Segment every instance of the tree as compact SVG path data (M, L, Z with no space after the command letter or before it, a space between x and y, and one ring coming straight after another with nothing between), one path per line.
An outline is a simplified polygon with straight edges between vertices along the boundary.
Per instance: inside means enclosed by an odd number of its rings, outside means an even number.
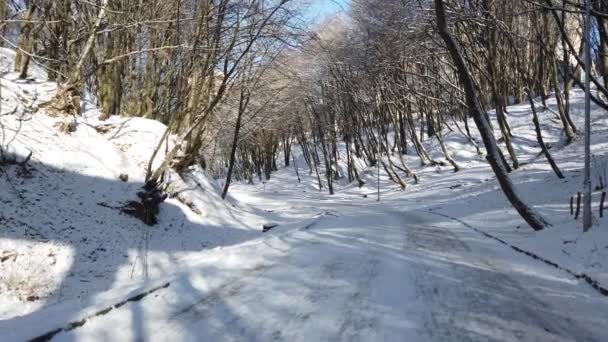
M524 220L535 230L541 230L549 224L542 217L520 199L503 165L499 160L496 143L493 135L484 116L481 111L476 94L475 87L470 71L466 64L459 45L449 32L445 11L444 0L434 0L438 33L444 41L448 50L457 69L460 81L464 87L466 102L471 116L472 116L483 139L487 154L487 159L491 166L506 197Z
M591 5L590 0L585 1L586 7L584 31L584 36L587 43L585 49L585 145L584 168L584 188L585 192L583 210L583 227L585 232L590 229L592 225L591 198L592 193L591 186L591 154L590 150L591 136L591 122L590 113L591 109L590 105L591 83L590 77L592 60L591 51L592 51L590 42L591 40Z

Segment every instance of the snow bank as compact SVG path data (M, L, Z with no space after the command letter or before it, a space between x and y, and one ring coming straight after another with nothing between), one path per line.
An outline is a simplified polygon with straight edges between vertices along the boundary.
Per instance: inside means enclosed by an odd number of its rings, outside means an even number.
M20 163L31 151L32 155L26 166L15 164L0 166L0 319L40 312L66 301L73 307L87 307L101 292L126 287L138 287L146 279L156 279L173 274L180 263L186 268L187 260L195 260L202 250L241 243L261 236L261 227L265 219L255 210L232 199L225 202L220 199L218 185L199 168L183 178L175 174L170 175L177 194L183 192L196 199L197 212L174 197L161 204L160 223L150 228L134 218L122 215L117 208L129 200L134 200L143 183L148 159L167 127L161 123L147 119L114 116L103 122L97 120L98 110L88 102L83 116L76 118L76 131L69 134L60 133L56 126L62 119L48 117L36 109L40 103L51 98L58 85L47 81L45 71L33 64L27 80L19 80L11 70L15 52L8 49L0 49L1 94L0 143L5 156ZM156 158L155 167L163 160Z

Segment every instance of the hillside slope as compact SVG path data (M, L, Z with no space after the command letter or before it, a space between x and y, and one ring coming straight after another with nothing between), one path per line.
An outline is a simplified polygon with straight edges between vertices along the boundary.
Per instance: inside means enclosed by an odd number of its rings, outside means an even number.
M236 244L258 236L264 221L258 211L234 200L222 201L216 183L197 168L184 178L171 174L171 184L174 194L182 200L171 198L161 205L160 224L152 227L147 226L135 218L123 215L117 208L135 198L143 183L148 159L166 127L158 122L140 118L113 117L105 122L98 122L96 108L89 103L82 117L75 118L76 130L70 134L60 133L55 125L67 119L50 117L34 108L53 95L56 85L46 81L44 70L36 66L31 67L29 80L19 80L11 71L14 52L3 48L0 52L2 102L0 120L2 149L7 163L0 166L0 257L0 319L24 314L68 300L79 301L84 307L100 292L177 272L182 259L189 258L205 249ZM31 153L31 158L24 166L18 165ZM128 175L128 181L119 180L120 175Z

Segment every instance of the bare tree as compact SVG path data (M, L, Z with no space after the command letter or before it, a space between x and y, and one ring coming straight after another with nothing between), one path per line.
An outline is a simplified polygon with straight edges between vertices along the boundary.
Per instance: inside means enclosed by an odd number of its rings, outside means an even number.
M541 230L549 224L537 213L520 199L506 171L498 158L497 148L496 143L484 116L482 115L475 91L475 86L469 70L461 53L459 45L449 32L448 26L445 13L445 8L443 0L434 0L438 32L444 41L448 50L457 69L460 80L465 90L466 101L470 114L473 118L482 137L486 148L488 161L492 167L501 187L507 198L525 221L535 230Z

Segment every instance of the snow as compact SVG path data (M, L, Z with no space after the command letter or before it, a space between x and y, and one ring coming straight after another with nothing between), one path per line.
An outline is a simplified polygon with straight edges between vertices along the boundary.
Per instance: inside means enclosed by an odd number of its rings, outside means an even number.
M0 252L18 253L16 258L0 262L0 318L4 319L46 309L67 300L77 300L81 307L87 307L97 293L142 282L146 277L157 278L174 272L178 263L203 249L235 244L259 235L265 219L259 216L257 209L218 200L219 194L209 178L200 172L193 172L187 182L195 181L205 187L205 193L197 197L198 206L209 210L203 215L198 215L176 198L168 199L161 207L161 225L147 227L137 219L119 214L118 210L112 208L134 199L143 184L147 160L166 126L154 121L138 118L113 117L104 123L97 121L94 107L77 119L77 130L69 135L58 132L54 125L64 119L51 118L41 113L29 113L22 108L27 105L34 107L51 97L57 85L42 81L43 71L32 68L32 81L19 81L12 72L2 76L2 114L9 108L20 107L16 114L0 116L2 128L2 147L22 160L32 151L32 156L25 171L17 165L6 167L0 179L0 227ZM14 54L10 50L1 49L4 67ZM174 173L175 192L189 193L176 185L185 183ZM121 173L130 176L127 183L118 179ZM95 128L103 124L105 129L102 134Z
M27 168L16 165L3 166L0 181L0 253L15 253L0 263L0 341L24 341L59 329L53 341L139 340L184 341L282 340L449 341L487 340L506 341L602 341L608 338L603 324L608 314L608 299L573 274L586 274L608 288L608 224L596 216L596 225L586 234L569 213L569 197L582 189L582 138L565 147L556 119L550 110L539 113L547 144L566 177L563 181L554 176L537 146L528 105L509 106L509 119L522 168L511 174L521 196L553 224L539 233L527 227L507 202L485 160L457 130L444 133L444 142L463 171L454 173L451 166L422 167L413 152L404 158L421 179L417 185L410 178L403 192L380 171L380 203L376 202L376 168L365 168L360 174L367 184L360 188L343 179L335 183L336 195L318 190L316 175L309 173L297 145L293 147L302 182L298 182L293 167L279 169L269 181L232 185L227 202L220 199L221 186L197 166L184 175L170 174L168 178L174 196L161 205L160 224L150 227L111 208L134 199L143 182L149 157L166 127L152 120L114 116L100 123L97 109L90 102L72 134L59 133L54 125L64 118L51 118L33 109L51 96L57 85L45 81L44 70L33 66L30 81L19 81L13 73L2 74L1 141L3 150L21 162L32 151ZM607 160L608 117L603 110L594 111L593 152L599 160ZM480 233L484 232L560 266L559 270ZM573 118L582 126L582 92L573 91ZM426 139L423 144L437 161L443 158L436 139ZM7 70L15 53L0 48L0 70ZM277 227L262 234L263 223L278 223ZM340 170L345 170L345 151L342 145ZM69 329L69 324L84 321L84 325ZM119 179L121 173L130 175L126 183ZM547 103L555 111L554 100Z
M289 229L237 246L205 252L183 272L156 283L167 281L170 285L136 302L130 302L103 315L90 318L82 327L55 335L56 341L133 340L178 340L189 341L272 340L304 341L315 340L374 340L400 341L405 336L417 341L456 340L521 340L548 340L552 341L599 340L605 333L601 323L608 311L605 301L599 301L593 290L558 271L497 245L462 226L421 213L400 210L392 206L368 204L348 205L333 203L333 208L342 215L322 215L307 229ZM106 296L106 302L96 302L87 310L74 314L66 306L57 306L53 315L38 317L49 329L60 327L68 321L75 321L120 300ZM37 336L39 329L13 329L17 327L33 327L38 322L37 315L14 319L5 331L10 339L20 340ZM299 202L306 207L315 207L315 199Z
M595 218L595 227L583 234L581 218L576 222L570 214L570 197L582 190L582 162L583 150L582 137L569 146L564 146L558 120L549 110L541 114L545 140L553 146L551 152L566 178L561 180L554 175L536 144L529 107L525 105L509 106L509 122L515 136L514 142L522 165L521 169L511 174L522 198L533 205L553 226L539 232L534 232L521 220L502 195L494 178L483 162L474 160L457 159L466 169L460 173L422 174L422 183L412 187L410 192L400 198L408 208L429 209L456 217L481 230L508 241L512 244L539 255L579 274L585 273L607 286L608 281L608 231L606 218L599 219L599 206L600 192L594 192L593 211ZM593 141L592 152L598 160L608 160L606 152L608 119L605 111L598 109L593 112ZM572 95L573 115L578 127L582 127L583 93L575 90ZM451 133L449 145L452 151L463 146L455 143ZM546 101L552 110L557 111L555 100ZM594 188L598 183L594 177ZM459 184L459 188L449 188Z

